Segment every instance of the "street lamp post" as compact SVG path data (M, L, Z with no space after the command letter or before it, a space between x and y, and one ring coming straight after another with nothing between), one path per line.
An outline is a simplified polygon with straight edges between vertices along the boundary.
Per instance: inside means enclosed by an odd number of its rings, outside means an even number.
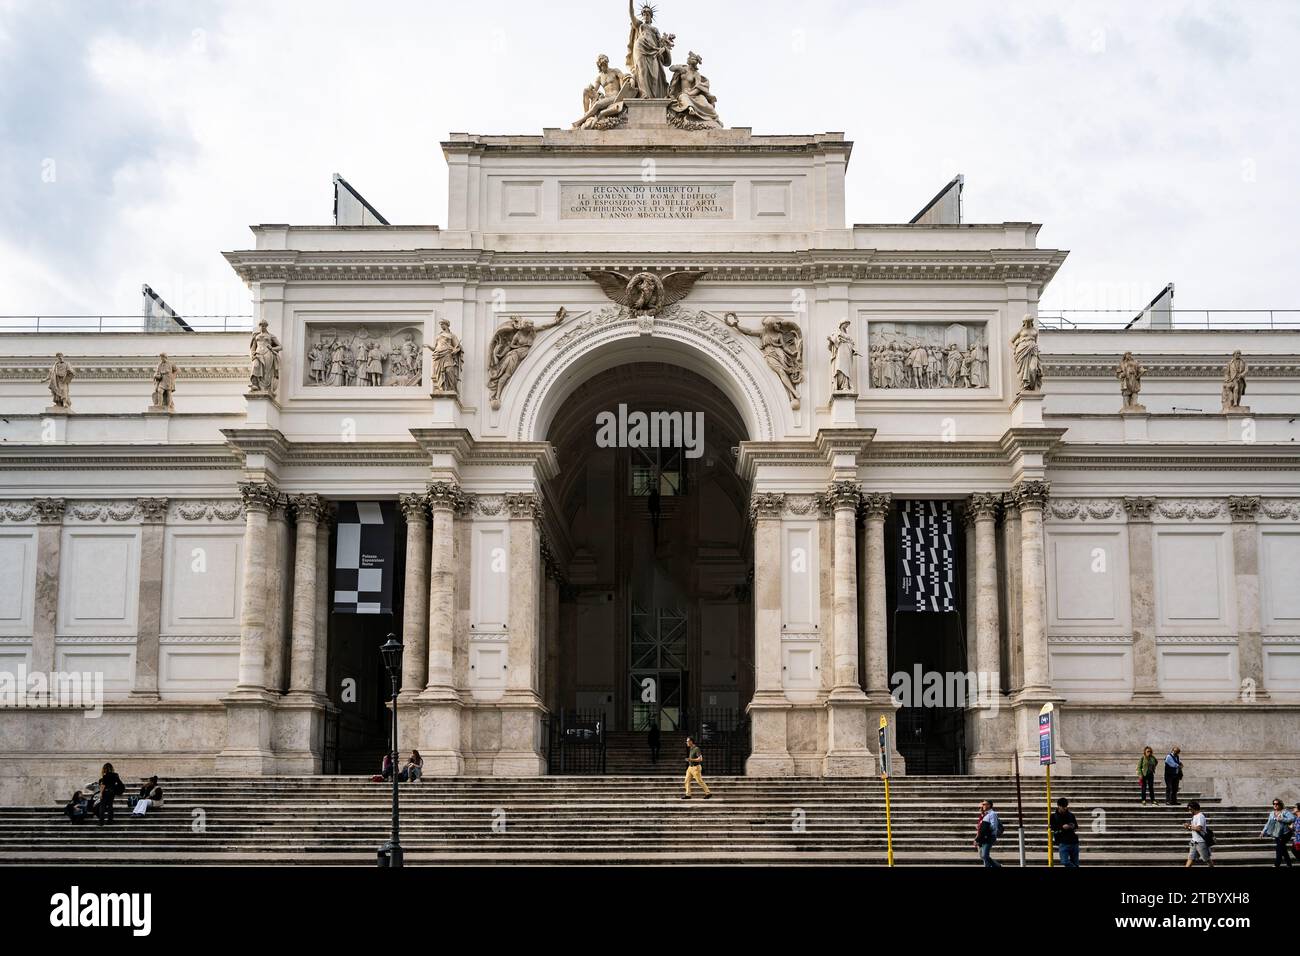
M403 644L390 632L386 643L381 648L381 654L391 682L392 693L391 708L390 766L392 783L392 818L390 840L380 847L378 857L380 867L403 867L403 854L399 838L399 820L397 702L401 679Z

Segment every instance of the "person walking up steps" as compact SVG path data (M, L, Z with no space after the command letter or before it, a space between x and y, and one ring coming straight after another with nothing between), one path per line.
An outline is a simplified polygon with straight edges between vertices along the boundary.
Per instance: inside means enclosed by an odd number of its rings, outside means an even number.
M685 742L688 749L687 761L688 765L684 781L685 792L681 799L690 799L692 781L698 783L703 790L705 799L710 799L711 791L702 778L702 766L703 760L701 750L690 736Z
M1206 816L1202 811L1199 802L1191 801L1187 806L1192 816L1190 821L1183 824L1184 828L1190 831L1190 840L1188 857L1185 866L1190 867L1194 866L1198 860L1203 861L1208 867L1213 867L1212 850L1215 840Z

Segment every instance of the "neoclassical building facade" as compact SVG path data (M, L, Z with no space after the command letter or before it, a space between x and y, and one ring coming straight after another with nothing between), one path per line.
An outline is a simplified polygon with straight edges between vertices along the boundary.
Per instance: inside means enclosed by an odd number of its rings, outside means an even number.
M1242 801L1300 781L1294 757L1300 724L1300 334L1294 331L1042 328L1037 303L1067 254L1041 245L1033 222L856 225L846 218L844 184L853 145L840 134L766 136L665 115L665 100L633 99L595 128L547 129L539 136L452 135L443 145L451 185L446 226L254 226L252 247L225 254L253 295L255 326L237 331L0 333L0 669L12 675L99 674L101 714L37 690L0 708L0 800L22 803L82 784L104 758L133 773L307 773L378 766L388 693L376 649L390 630L405 644L399 704L401 749L420 749L429 775L547 774L547 721L564 711L601 712L610 732L691 726L690 715L730 712L748 736L748 775L867 775L879 772L878 718L889 716L897 772L1038 773L1038 712L1057 707L1059 774L1131 773L1143 745L1181 747L1193 781ZM932 673L978 677L980 699L908 699L907 681ZM656 422L701 421L699 441L640 442L634 415ZM1120 393L1124 352L1141 364L1141 403ZM57 352L73 371L63 406L46 380ZM160 352L176 367L174 395L154 395ZM633 424L602 442L602 415ZM909 605L924 578L931 607ZM1238 349L1248 370L1224 376Z

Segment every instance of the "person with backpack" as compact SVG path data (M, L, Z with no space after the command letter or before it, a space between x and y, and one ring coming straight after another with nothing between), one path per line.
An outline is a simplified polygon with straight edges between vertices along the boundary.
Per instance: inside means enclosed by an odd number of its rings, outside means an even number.
M1280 799L1273 799L1272 808L1260 836L1274 839L1275 849L1275 868L1284 864L1288 867L1292 866L1291 856L1294 852L1296 815L1291 811L1287 810Z
M1198 801L1190 801L1187 807L1192 815L1191 820L1182 826L1191 832L1188 857L1185 866L1189 868L1195 865L1198 859L1213 867L1212 848L1215 842L1214 835L1202 810Z
M1078 823L1073 813L1068 809L1069 801L1065 797L1057 800L1057 809L1050 814L1049 825L1053 840L1058 848L1060 862L1063 867L1074 868L1079 867L1079 850Z
M94 812L97 818L98 825L102 827L107 822L112 823L114 814L113 803L116 797L122 795L125 791L126 787L120 776L115 772L111 763L105 763L102 768L100 777L98 781L98 799L95 805Z
M1170 750L1164 761L1164 782L1166 794L1166 804L1172 806L1177 804L1178 791L1183 774L1183 766L1180 756L1180 748L1176 746Z
M1143 751L1137 766L1137 770L1140 782L1140 797L1142 805L1146 805L1149 799L1153 806L1156 802L1154 792L1154 776L1158 762L1151 747L1147 746Z
M984 868L1000 868L1001 864L992 858L991 853L994 845L1003 833L1003 825L990 800L983 800L980 805L980 815L974 844L978 850Z

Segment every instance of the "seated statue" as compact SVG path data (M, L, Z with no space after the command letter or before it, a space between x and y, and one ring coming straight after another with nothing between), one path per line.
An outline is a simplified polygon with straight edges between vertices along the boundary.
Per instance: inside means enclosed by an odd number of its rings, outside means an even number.
M584 116L572 124L573 128L590 129L607 129L617 125L626 109L624 99L637 97L637 93L633 78L616 68L610 67L608 57L602 53L597 60L598 74L594 83L583 91Z
M698 70L703 60L697 53L690 52L686 64L670 66L673 75L669 88L669 120L676 126L687 129L719 129L722 125L715 107L717 100L711 93L708 79Z

